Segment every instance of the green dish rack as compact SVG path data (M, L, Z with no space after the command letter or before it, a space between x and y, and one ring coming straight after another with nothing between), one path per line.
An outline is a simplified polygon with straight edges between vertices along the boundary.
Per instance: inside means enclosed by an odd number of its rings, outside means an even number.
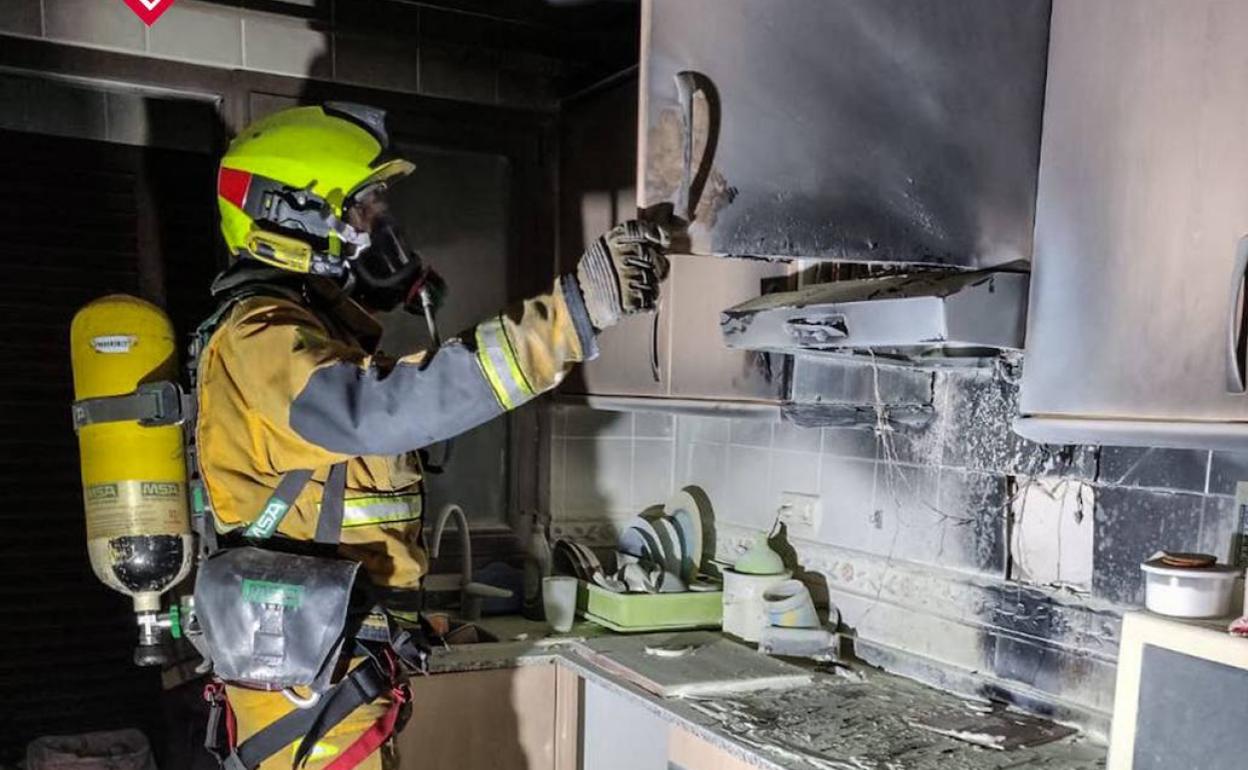
M584 618L617 632L631 633L722 627L722 591L643 594L624 594L612 592L594 584L579 580L578 612Z

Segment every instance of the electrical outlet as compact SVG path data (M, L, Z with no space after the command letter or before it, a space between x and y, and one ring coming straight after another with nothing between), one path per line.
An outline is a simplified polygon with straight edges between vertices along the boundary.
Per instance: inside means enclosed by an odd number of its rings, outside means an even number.
M780 520L785 523L790 536L805 539L815 539L818 535L821 522L821 511L820 498L816 495L786 492L782 492L779 513Z

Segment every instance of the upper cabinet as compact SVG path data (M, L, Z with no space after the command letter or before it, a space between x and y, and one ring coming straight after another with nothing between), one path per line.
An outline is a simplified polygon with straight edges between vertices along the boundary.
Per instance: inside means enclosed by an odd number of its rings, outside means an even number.
M904 0L643 0L639 184L639 204L646 209L670 206L677 218L692 219L686 251L699 255L789 257L982 268L1030 258L1050 5L1048 0L948 0L938 3Z
M1244 282L1248 251L1236 248L1248 231L1248 55L1240 33L1248 24L1248 3L1213 0L1055 0L1053 14L1029 315L1018 431L1046 441L1248 448L1248 395L1244 395L1246 342Z
M783 396L783 360L760 353L726 348L719 327L720 311L756 296L789 273L789 263L758 260L726 260L673 253L670 272L663 285L660 313L629 316L599 336L600 357L574 369L562 387L562 393L607 396L757 401L777 401ZM638 215L636 196L638 79L628 78L565 103L561 114L560 163L560 273L572 272L586 245L615 224ZM652 352L658 355L657 377L651 366Z

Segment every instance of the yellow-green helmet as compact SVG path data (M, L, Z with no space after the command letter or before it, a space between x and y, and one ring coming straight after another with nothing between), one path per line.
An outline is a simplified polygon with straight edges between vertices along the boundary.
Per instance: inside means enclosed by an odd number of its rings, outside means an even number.
M219 166L218 201L224 238L233 259L250 258L293 272L337 276L345 274L348 261L368 245L368 237L345 222L345 211L359 194L413 171L412 163L389 156L383 110L348 103L328 103L322 106L296 107L277 112L250 125L232 141Z

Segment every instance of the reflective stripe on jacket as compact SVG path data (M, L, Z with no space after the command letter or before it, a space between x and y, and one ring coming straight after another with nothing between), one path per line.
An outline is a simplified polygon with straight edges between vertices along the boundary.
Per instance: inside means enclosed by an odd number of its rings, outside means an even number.
M252 522L286 471L313 468L315 475L277 529L280 535L311 541L327 469L335 463L348 461L342 553L362 562L376 584L393 587L414 587L428 565L417 541L421 511L421 470L415 450L467 431L557 385L573 363L594 357L597 345L574 278L559 278L550 293L525 301L434 350L394 359L369 351L333 317L291 299L258 295L242 299L225 317L200 355L197 438L202 473L219 530L228 531Z

